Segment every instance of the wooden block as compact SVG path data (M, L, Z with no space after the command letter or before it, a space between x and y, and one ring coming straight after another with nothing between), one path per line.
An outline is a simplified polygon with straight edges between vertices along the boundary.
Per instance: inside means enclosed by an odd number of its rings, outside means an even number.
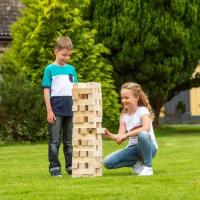
M93 100L83 99L79 99L78 101L77 99L77 104L80 105L94 105L94 101Z
M73 157L75 158L79 157L79 151L77 151L73 150Z
M94 158L95 156L95 152L93 151L88 151L88 157L90 158Z
M82 139L82 146L87 146L88 144L88 143L87 139Z
M97 127L97 123L93 122L95 123L74 123L73 126L75 128L96 128Z
M88 168L90 169L94 169L95 167L95 163L93 162L88 162Z
M96 111L78 111L74 112L74 117L102 117L101 114L102 116L102 112ZM100 116L97 116L98 115Z
M98 94L93 92L94 93L88 94L88 99L92 100L93 98L93 100L97 99L101 99L101 95Z
M78 100L79 98L79 97L78 93L72 92L72 99L74 100Z
M101 152L102 150L102 149L101 145L96 145L96 150L97 152Z
M86 99L87 101L88 97L88 94L80 94L79 92L78 96L78 100Z
M86 129L88 130L88 134L93 134L93 130L95 129L90 128Z
M101 162L96 162L95 164L95 168L101 168L102 167Z
M100 168L96 169L95 170L95 176L102 176L102 169Z
M80 134L84 135L87 134L88 134L88 129L86 128L80 128Z
M102 145L102 136L100 135L95 135L96 137L96 144L98 145Z
M79 152L80 154L81 159L82 158L87 157L87 151L81 151Z
M72 170L72 176L76 175L80 176L85 175L90 175L95 174L95 169L89 169L81 168L77 168L79 169Z
M78 146L79 145L79 141L77 139L73 139L72 142L73 147L74 146Z
M72 139L75 140L79 140L81 136L79 135L81 134L77 134L75 132L72 136Z
M96 114L94 114L98 117L102 117L103 116L102 111L96 111Z
M79 161L78 168L79 169L85 169L85 164L84 163L80 163Z
M86 105L79 105L79 111L87 111L88 110L88 106Z
M102 158L102 151L95 151L95 158Z
M85 122L84 119L85 121L84 116L74 116L73 119L73 123L81 123Z
M74 161L72 163L72 167L73 169L77 169L78 167L78 162Z
M80 88L86 88L87 84L86 86L86 83L79 83L81 82L77 83L74 85L73 86L72 91L76 91Z
M88 111L102 111L102 107L101 106L89 105L88 106Z
M87 82L86 85L89 89L89 87L94 88L100 88L101 87L101 83L93 82Z
M102 117L88 117L88 122L102 122Z
M104 134L105 130L105 128L97 128L96 131L97 134Z
M78 90L78 93L83 94L88 94L93 93L93 92L92 88L78 88L77 92Z
M101 122L97 122L96 124L96 128L101 128Z
M95 145L95 139L88 139L87 144L89 145L87 146L91 146Z
M73 105L72 107L72 111L75 111L73 112L78 111L78 106L77 105Z
M74 135L79 134L80 134L80 129L78 128L73 128L73 135L76 134Z
M93 129L91 128L82 128L81 130L82 132L80 133L91 134L92 134Z

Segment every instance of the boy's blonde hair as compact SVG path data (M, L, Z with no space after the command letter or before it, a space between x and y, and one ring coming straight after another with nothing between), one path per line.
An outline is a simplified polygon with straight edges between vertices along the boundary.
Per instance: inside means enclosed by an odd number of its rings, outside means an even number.
M62 50L63 49L68 49L72 50L73 49L73 45L71 39L68 37L59 37L56 41L56 43L54 49Z
M147 108L149 110L151 119L153 120L154 119L154 115L153 111L149 102L148 96L144 92L139 84L132 82L128 82L124 84L123 84L121 88L121 90L124 89L128 89L132 90L134 96L137 98L139 97L138 104L139 106L143 106ZM127 111L125 110L121 111L123 112L123 113Z

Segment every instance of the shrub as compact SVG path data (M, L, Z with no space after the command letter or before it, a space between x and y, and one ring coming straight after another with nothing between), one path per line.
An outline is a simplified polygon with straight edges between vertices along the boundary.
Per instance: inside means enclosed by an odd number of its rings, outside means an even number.
M0 127L1 133L1 137L9 137L15 140L27 140L31 141L42 140L47 137L45 125L46 124L45 117L44 105L43 100L42 93L41 89L33 85L25 76L21 75L17 75L12 78L8 78L0 83L0 94L1 98L0 103L0 119L1 123Z

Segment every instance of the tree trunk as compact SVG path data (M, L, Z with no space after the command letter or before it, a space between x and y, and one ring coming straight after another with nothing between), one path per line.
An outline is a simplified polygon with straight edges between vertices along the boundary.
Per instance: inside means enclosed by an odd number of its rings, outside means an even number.
M163 106L159 107L161 106L157 106L154 110L155 116L153 123L155 128L156 126L156 128L160 127L159 119L160 111L161 107Z
M159 119L160 111L164 103L162 102L164 102L162 98L158 97L157 97L153 99L151 104L154 110L155 117L153 123L154 127L158 128L159 127L160 127Z

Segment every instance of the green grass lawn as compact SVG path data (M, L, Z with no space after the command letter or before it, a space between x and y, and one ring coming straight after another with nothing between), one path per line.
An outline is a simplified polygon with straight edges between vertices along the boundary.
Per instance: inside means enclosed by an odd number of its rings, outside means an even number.
M193 199L196 200L200 199L200 128L186 127L187 128L179 127L166 127L156 131L157 139L159 146L159 150L153 164L154 170L154 176L150 177L138 177L131 174L131 169L127 168L112 170L103 169L103 177L89 178L72 178L65 173L62 178L50 177L48 173L47 144L26 144L0 145L0 200L47 200L55 200L59 199L74 200L78 199L85 200L85 199L98 200L110 199L117 200L129 199L152 200L156 199L165 200L189 200ZM106 155L122 147L117 145L111 141L104 141L103 151L105 156ZM63 163L63 156L60 152L61 162ZM64 166L62 166L62 171L64 174Z

